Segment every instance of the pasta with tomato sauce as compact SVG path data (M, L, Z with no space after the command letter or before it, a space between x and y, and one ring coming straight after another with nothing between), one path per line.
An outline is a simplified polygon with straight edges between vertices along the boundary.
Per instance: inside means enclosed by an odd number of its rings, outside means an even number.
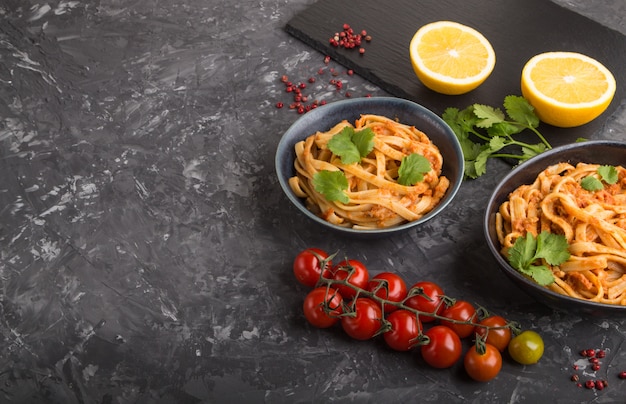
M297 196L305 199L307 208L330 223L340 226L358 229L372 229L389 227L416 220L428 213L438 204L445 194L450 184L449 180L442 175L443 157L439 150L424 133L414 127L380 115L364 114L352 124L345 119L327 131L315 133L295 145L296 158L294 164L296 174L289 179L290 187ZM343 164L341 158L329 150L328 143L333 137L341 132L346 126L359 130L370 128L374 133L374 146L371 152L357 163ZM348 182L348 187L345 191L349 201L345 203L335 200L329 200L314 188L313 179L317 172L326 171L343 171ZM403 158L414 153L424 156L430 164L430 170L423 175L423 180L412 185L403 185L398 182L398 172Z
M550 267L555 281L546 287L558 293L584 300L617 305L626 305L626 168L616 165L617 179L613 184L603 182L598 172L600 165L584 163L574 165L563 162L551 166L541 172L532 184L520 186L509 195L509 199L502 203L496 216L496 228L501 247L501 252L505 257L517 238L529 233L536 237L542 231L563 235L567 241L570 258L560 265ZM589 190L580 184L587 178L596 179L603 184L598 190Z

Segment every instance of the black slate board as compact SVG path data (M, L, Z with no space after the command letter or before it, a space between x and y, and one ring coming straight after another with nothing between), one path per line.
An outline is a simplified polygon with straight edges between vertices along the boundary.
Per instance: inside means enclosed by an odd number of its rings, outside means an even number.
M596 134L626 95L626 36L547 0L497 0L463 1L441 0L369 0L349 1L321 0L292 18L285 27L287 32L395 96L414 100L440 115L449 105L463 108L475 102L500 106L505 96L511 94L521 95L520 84L521 70L526 61L536 54L548 51L573 51L583 53L600 61L612 71L617 81L617 93L607 111L597 119L581 127L565 129L542 125L541 131L549 137L553 145L569 143L580 137L590 138ZM453 20L476 28L489 39L496 53L497 60L494 72L478 89L460 96L448 96L435 93L422 85L414 74L408 53L409 44L416 30L423 25L436 20ZM372 36L372 41L364 45L366 52L362 56L355 50L348 50L332 47L328 41L332 34L341 30L344 23L348 23L357 31L364 29Z

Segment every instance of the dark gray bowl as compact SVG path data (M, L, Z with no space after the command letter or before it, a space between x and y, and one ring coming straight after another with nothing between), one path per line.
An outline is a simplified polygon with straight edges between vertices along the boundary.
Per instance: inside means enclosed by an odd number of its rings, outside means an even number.
M275 158L275 167L280 185L289 199L305 216L322 226L342 234L360 237L377 237L402 232L420 225L436 216L452 201L462 182L464 170L464 161L460 145L454 133L448 125L434 113L420 105L404 99L388 97L374 97L370 98L357 98L330 103L312 110L303 115L288 129L279 142ZM444 160L442 172L450 181L450 186L446 194L436 208L418 220L388 228L372 230L360 230L336 226L322 219L307 209L303 200L295 195L289 186L288 181L294 174L295 144L318 131L325 131L344 119L353 122L363 114L375 114L397 119L402 123L412 125L425 133L440 150Z
M495 217L500 205L508 198L508 194L523 184L529 184L533 182L539 173L551 165L561 162L569 162L574 164L582 162L611 165L623 165L626 161L626 142L596 140L571 144L555 148L529 160L515 168L498 184L489 200L484 219L484 230L488 246L503 272L516 284L522 289L537 300L557 310L603 317L614 315L626 316L626 306L620 306L586 301L559 294L539 285L514 269L500 253L500 244L496 235Z

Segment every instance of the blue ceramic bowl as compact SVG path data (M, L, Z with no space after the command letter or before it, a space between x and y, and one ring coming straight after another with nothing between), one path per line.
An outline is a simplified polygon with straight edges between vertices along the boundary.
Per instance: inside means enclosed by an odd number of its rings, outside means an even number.
M441 118L431 111L413 102L399 98L385 97L373 97L371 98L357 98L330 103L312 110L303 115L288 129L279 142L275 158L275 167L280 185L289 199L306 217L324 227L346 235L372 237L389 235L416 227L436 216L452 201L462 182L464 170L464 160L460 145L453 131ZM392 227L372 230L363 230L341 227L330 223L319 217L307 209L303 200L293 193L288 183L289 178L295 175L294 162L295 156L294 145L317 131L326 131L344 119L353 122L363 114L375 114L397 119L402 123L414 126L425 133L440 150L444 161L442 172L450 181L450 186L445 196L433 210L418 220Z
M518 166L502 179L493 192L488 202L484 219L484 231L488 247L505 275L526 292L537 300L554 309L579 314L585 314L602 317L616 314L626 317L626 306L620 306L587 301L559 294L539 285L514 269L500 253L500 245L496 232L496 214L501 204L508 199L509 194L521 185L533 183L539 173L551 165L561 162L569 162L573 164L581 162L610 165L623 165L626 161L626 142L603 140L596 140L566 145L555 148L533 158Z

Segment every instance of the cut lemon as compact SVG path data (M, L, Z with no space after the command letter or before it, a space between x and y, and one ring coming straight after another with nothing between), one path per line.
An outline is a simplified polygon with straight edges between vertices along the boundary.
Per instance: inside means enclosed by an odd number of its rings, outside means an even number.
M559 127L573 127L582 125L591 121L597 117L607 109L613 98L616 90L616 83L613 75L606 67L596 60L585 55L572 52L547 52L535 56L528 61L522 70L521 87L522 94L535 109L538 117L544 122Z
M493 70L496 60L495 53L489 41L478 31L465 25L450 21L438 21L421 26L410 41L410 56L414 71L421 82L427 87L442 94L455 95L466 93L474 89L484 82Z

